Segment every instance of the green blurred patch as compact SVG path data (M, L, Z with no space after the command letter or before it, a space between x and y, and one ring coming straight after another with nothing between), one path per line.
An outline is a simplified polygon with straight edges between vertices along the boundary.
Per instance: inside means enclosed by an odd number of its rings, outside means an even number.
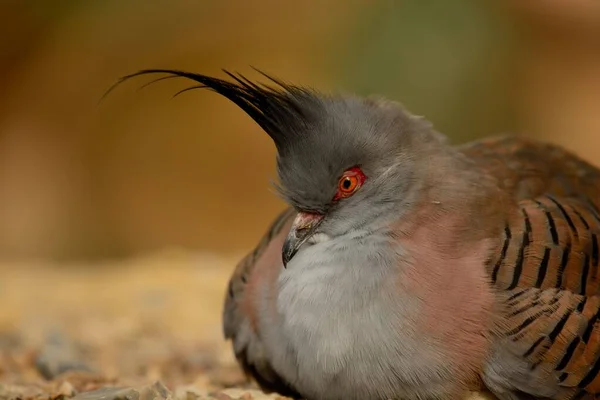
M500 14L495 13L491 3L472 0L442 1L427 1L412 0L393 3L380 1L365 14L339 61L340 80L344 87L360 94L380 94L402 102L414 113L424 115L435 123L436 128L450 136L453 141L460 142L483 136L514 129L515 125L514 111L509 101L511 85L513 40L514 36L510 25Z

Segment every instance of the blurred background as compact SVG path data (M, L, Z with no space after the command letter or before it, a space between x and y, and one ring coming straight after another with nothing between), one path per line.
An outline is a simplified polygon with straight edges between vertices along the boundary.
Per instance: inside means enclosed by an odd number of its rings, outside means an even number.
M322 89L382 94L405 103L409 109L432 120L437 128L459 142L491 134L514 132L559 142L594 162L600 116L596 109L600 99L600 62L599 39L600 3L592 0L486 1L340 1L283 3L271 0L250 3L218 0L36 1L3 0L0 4L1 34L0 167L0 257L29 258L89 259L124 256L162 247L180 247L217 252L242 251L253 245L272 217L283 206L269 188L274 177L274 148L255 123L228 101L208 92L194 91L172 100L171 96L188 83L180 80L165 81L137 92L150 76L127 82L98 105L102 93L120 76L145 68L177 68L224 77L221 67L260 79L250 66L255 66L285 80Z
M404 103L414 113L424 115L456 143L499 133L518 133L562 144L595 164L600 140L600 2L593 0L454 0L381 0L276 1L170 0L39 1L4 0L0 1L0 257L3 261L0 279L0 320L22 328L31 320L49 319L55 325L64 326L67 317L41 312L26 314L23 307L53 304L56 310L81 312L82 304L72 299L86 297L88 302L137 315L148 304L166 304L163 296L145 296L150 287L190 294L168 304L160 318L214 324L214 337L220 337L220 306L226 280L237 260L255 245L283 204L269 187L274 175L274 146L256 124L233 104L215 94L199 90L172 99L172 95L190 83L180 80L168 80L137 90L152 77L140 77L123 84L98 104L103 93L118 77L146 68L175 68L223 77L222 67L261 80L251 65L289 82L322 89L384 95ZM134 333L126 317L121 325L106 317L125 337ZM80 266L102 266L111 271L82 274ZM78 266L77 272L48 272L50 267ZM141 272L129 272L125 265L151 265ZM89 323L81 332L91 338ZM169 254L156 260L148 254ZM190 332L184 323L177 332ZM34 301L31 293L44 297Z

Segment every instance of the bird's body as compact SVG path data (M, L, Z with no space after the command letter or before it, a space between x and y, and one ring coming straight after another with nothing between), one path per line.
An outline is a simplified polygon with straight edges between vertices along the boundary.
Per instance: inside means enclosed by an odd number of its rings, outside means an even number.
M459 399L469 390L488 389L501 399L546 398L557 400L579 400L600 395L600 301L599 295L600 171L562 148L518 137L496 137L454 147L424 119L411 114L399 104L382 99L325 94L275 81L279 88L260 85L233 75L235 83L183 71L147 70L133 75L160 73L189 78L233 101L258 123L272 139L277 149L278 190L290 206L275 219L258 245L238 265L229 283L223 314L224 330L242 367L264 389L311 400L364 399Z
M235 325L227 326L227 336L233 339L240 359L255 376L261 374L261 365L267 372L260 378L265 388L292 394L302 387L304 396L327 399L406 398L460 398L464 391L488 388L501 398L518 398L522 395L563 399L595 395L600 385L600 325L594 325L600 316L598 243L600 239L600 171L557 147L517 137L497 137L456 147L456 154L474 167L482 181L473 181L476 191L479 185L497 194L472 205L476 209L444 209L445 199L434 196L415 218L414 226L406 226L403 240L389 240L397 225L357 240L354 249L345 249L343 257L335 257L335 240L314 244L283 268L280 257L282 245L296 212L286 208L253 253L240 263L232 279L224 316L227 322L235 315ZM387 269L399 268L394 258L398 253L418 262L405 266L400 277ZM465 238L481 238L481 231L489 231L489 240L476 249ZM239 304L245 305L247 319L237 316ZM262 348L255 359L248 351L254 346ZM466 193L457 188L456 197L465 198ZM454 321L465 317L457 331ZM241 284L241 276L245 274L248 284ZM434 237L439 250L431 249ZM342 237L340 247L350 242Z

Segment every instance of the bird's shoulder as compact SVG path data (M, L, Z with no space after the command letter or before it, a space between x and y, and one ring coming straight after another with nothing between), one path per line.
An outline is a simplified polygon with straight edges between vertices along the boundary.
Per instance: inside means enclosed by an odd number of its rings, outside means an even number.
M596 207L600 206L600 169L584 160L569 150L555 144L521 136L509 135L502 135L482 139L456 146L457 151L471 161L474 167L494 178L502 188L512 195L515 200L532 199L545 194L549 194L559 198L583 198L592 200Z
M472 161L474 168L478 168L494 179L496 183L511 200L511 209L505 213L503 229L488 265L488 271L495 286L502 290L511 290L520 287L569 290L576 294L597 294L600 289L600 281L598 277L598 242L600 235L600 170L559 146L522 137L510 136L497 136L459 146L459 151Z

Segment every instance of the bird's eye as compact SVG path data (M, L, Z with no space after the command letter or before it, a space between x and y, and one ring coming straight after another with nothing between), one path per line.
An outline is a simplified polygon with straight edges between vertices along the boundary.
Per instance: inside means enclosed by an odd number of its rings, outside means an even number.
M349 197L357 191L363 183L366 178L361 169L357 167L353 167L346 171L344 173L338 182L337 192L333 200L337 200L341 198L345 198Z
M349 193L355 190L358 184L358 178L355 176L345 176L340 180L339 185L339 190L345 193Z

